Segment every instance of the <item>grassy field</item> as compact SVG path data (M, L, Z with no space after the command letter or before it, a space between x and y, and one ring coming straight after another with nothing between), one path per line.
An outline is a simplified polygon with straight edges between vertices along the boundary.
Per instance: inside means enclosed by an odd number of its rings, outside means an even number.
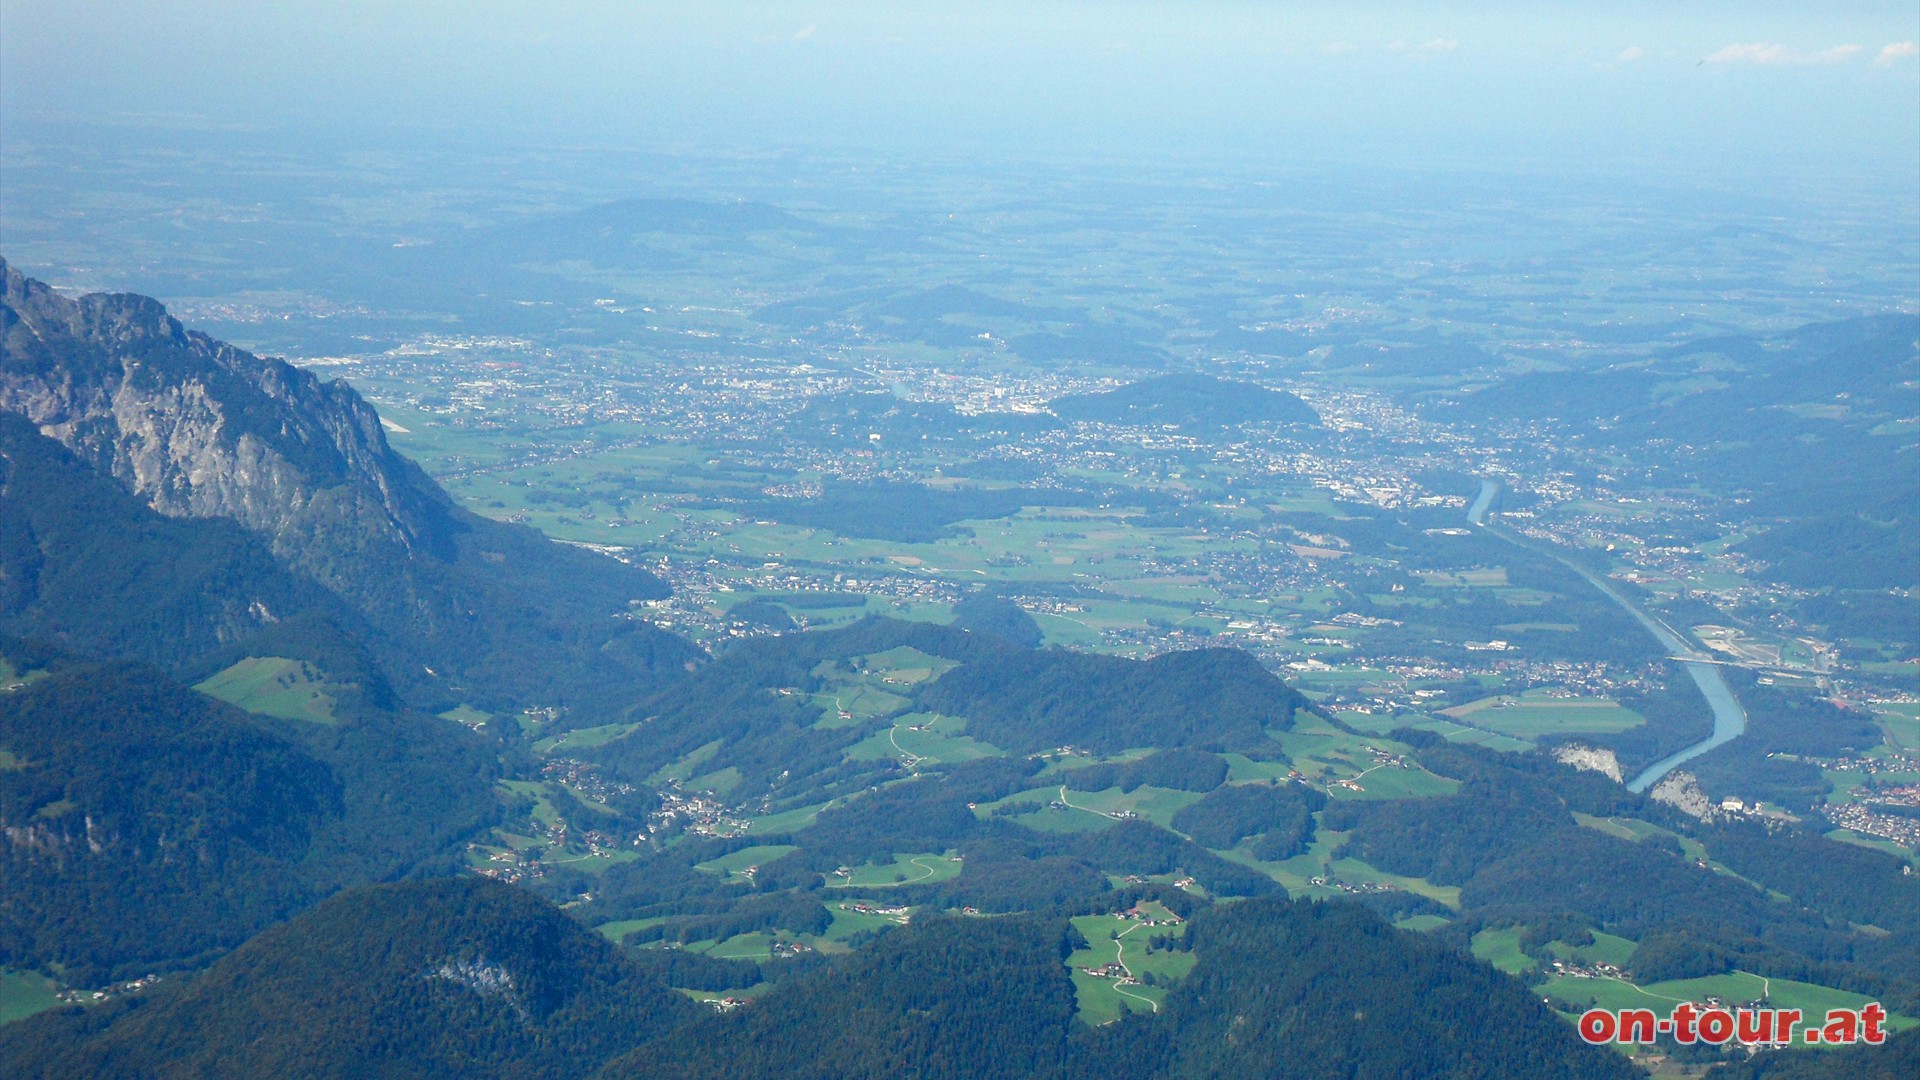
M504 852L524 852L530 848L544 848L539 860L550 866L564 865L596 876L611 866L639 858L639 853L632 850L603 850L596 852L576 842L562 848L546 837L535 838L497 827L493 830L489 848L469 854L470 860L479 866L488 862L487 855ZM565 787L552 781L528 781L502 780L496 782L496 788L507 807L524 806L526 815L542 828L528 831L538 833L555 828L564 819L554 801L555 791ZM617 816L616 811L587 799L578 799L579 805L589 813L589 818L566 821L571 830L584 830L601 826L606 819Z
M1442 710L1440 714L1471 726L1521 739L1531 739L1552 735L1581 733L1612 734L1643 724L1644 717L1605 698L1558 698L1536 693L1527 693L1518 696L1498 695Z
M774 990L774 984L770 982L761 982L748 987L716 992L681 988L674 988L694 1001L709 1002L730 998L738 1000L753 1000L764 996Z
M1634 818L1601 818L1576 811L1572 814L1579 825L1636 843L1656 834L1676 835L1661 827Z
M1518 752L1533 749L1536 744L1496 732L1459 724L1443 719L1435 719L1410 725L1417 730L1433 731L1450 742L1477 746L1504 752Z
M597 747L637 729L640 725L636 723L621 723L573 730L535 742L533 749L538 753L549 753L556 750L575 750Z
M596 931L611 941L618 943L628 934L640 929L669 921L667 916L640 919L616 920L595 926Z
M827 907L833 921L821 939L827 942L842 943L859 933L881 930L904 924L911 917L910 912L896 915L856 912L851 905L856 901L830 902Z
M679 759L662 767L648 778L648 783L657 785L670 780L684 783L697 775L702 765L723 747L723 740L715 739L693 750Z
M1201 795L1197 793L1143 785L1128 793L1114 787L1094 792L1084 792L1067 789L1054 789L1053 796L1065 802L1076 811L1104 816L1113 820L1124 820L1130 815L1169 829L1172 816L1180 810L1200 799Z
M335 698L326 692L329 686L310 666L298 660L276 657L248 657L196 685L195 689L253 713L326 725L336 723L334 714Z
M715 874L725 879L751 881L750 869L758 866L767 864L797 849L790 845L756 845L740 849L715 859L696 864L696 869Z
M718 959L737 959L770 960L772 956L772 945L777 940L790 939L790 935L779 935L763 932L751 932L738 935L719 942L707 941L692 942L684 946L686 951L700 953Z
M532 800L531 817L541 825L551 828L561 821L562 817L552 801L546 781L535 781L500 780L497 786L510 794Z
M1920 866L1920 853L1885 839L1852 831L1847 829L1836 829L1823 834L1831 839L1877 850L1903 860L1912 865Z
M443 719L450 720L471 727L476 727L487 722L493 718L493 714L478 709L470 705L464 703L452 709L436 714Z
M1425 879L1392 874L1357 859L1341 857L1328 864L1328 875L1336 880L1353 884L1371 884L1392 885L1404 891L1427 897L1449 908L1459 909L1460 887L1439 885Z
M1429 586L1452 587L1503 587L1508 585L1508 571L1503 567L1492 567L1455 572L1439 571L1420 571L1415 575Z
M1306 894L1329 895L1325 892L1313 891L1309 884L1311 878L1328 876L1333 859L1333 853L1348 838L1348 833L1321 828L1316 830L1314 839L1306 852L1281 862L1265 863L1256 860L1245 850L1249 845L1244 843L1232 851L1222 852L1224 856L1260 870L1277 880L1296 896Z
M1115 915L1075 916L1072 923L1089 944L1066 957L1076 994L1077 1014L1082 1021L1095 1026L1111 1022L1130 1012L1156 1012L1166 996L1165 985L1184 977L1196 961L1192 953L1166 950L1148 954L1144 942L1150 936L1184 932L1179 928L1145 926L1144 922ZM1121 985L1118 979L1087 974L1086 968L1098 969L1115 962L1123 965L1135 979L1151 974L1158 985ZM1169 914L1155 905L1148 909L1149 914L1163 919Z
M1519 942L1521 931L1517 928L1500 928L1480 931L1473 936L1471 946L1473 955L1491 964L1496 968L1508 974L1518 974L1533 966L1534 961L1522 951Z
M908 646L900 647L858 658L867 673L885 683L909 688L937 677L956 666L956 661L940 657L935 657Z
M894 718L891 726L848 748L845 755L848 760L879 760L890 758L900 760L911 767L943 763L950 764L1004 755L1000 748L965 735L965 720L926 713L910 713Z
M746 831L751 834L766 836L782 835L805 827L813 822L819 814L834 803L830 801L811 805L793 808L765 816L748 819Z
M822 709L822 718L816 726L830 728L854 726L892 715L910 706L909 698L857 681L836 680L843 684L814 695L814 702ZM816 669L816 673L832 679L835 674ZM835 666L824 662L819 668L828 669Z
M1284 781L1293 767L1289 761L1265 761L1255 760L1238 753L1227 753L1222 755L1229 765L1228 781L1232 783L1272 780Z
M689 778L685 782L689 789L697 791L710 791L723 798L731 794L743 778L741 771L735 766L730 765L720 769L699 774Z
M828 875L827 886L831 888L885 888L903 885L936 883L953 879L960 874L963 865L955 852L896 855L892 862L851 867L845 875Z
M1408 754L1409 748L1377 736L1356 735L1341 730L1314 715L1302 712L1296 716L1294 727L1277 736L1283 750L1293 761L1293 765L1310 783L1329 788L1336 797L1375 798L1399 798L1450 794L1459 787L1457 781L1436 776L1418 768L1379 767L1370 748L1398 755ZM1344 779L1356 782L1361 790L1337 786ZM1242 765L1242 773L1251 780L1257 770Z
M1306 852L1283 861L1269 862L1256 859L1249 850L1253 842L1251 838L1220 854L1226 858L1268 875L1287 888L1292 895L1328 899L1344 898L1348 895L1337 883L1390 885L1458 910L1460 889L1455 886L1443 886L1424 879L1392 874L1357 859L1334 856L1348 837L1348 833L1320 828ZM1315 886L1311 883L1314 878L1328 879L1328 884Z
M1886 734L1889 742L1896 747L1909 753L1920 752L1920 715L1916 715L1916 710L1920 710L1920 704L1902 706L1884 705L1877 707L1876 718Z
M4 658L0 658L0 692L18 685L31 683L47 676L47 671L35 669L22 673L11 662Z
M1552 958L1573 961L1606 963L1621 967L1626 965L1636 947L1636 943L1629 939L1594 931L1592 945L1576 946L1560 941L1549 942L1544 949Z
M60 1004L54 981L36 973L0 968L0 1025L56 1007Z
M1088 810L1074 809L1060 804L1058 787L1028 789L997 801L978 805L974 812L977 817L987 819L1003 808L1018 808L1033 807L1032 811L1008 817L1014 823L1042 832L1089 832L1111 827L1116 819Z

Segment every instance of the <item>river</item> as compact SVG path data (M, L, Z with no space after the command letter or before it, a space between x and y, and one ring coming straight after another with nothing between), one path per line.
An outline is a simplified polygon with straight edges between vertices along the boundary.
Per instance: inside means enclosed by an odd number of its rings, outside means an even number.
M1628 789L1640 794L1676 767L1740 736L1746 729L1746 714L1715 663L1683 659L1700 653L1668 625L1641 608L1615 586L1578 563L1548 549L1547 553L1582 576L1585 580L1632 615L1685 668L1711 709L1714 721L1712 735L1656 762L1628 782ZM1486 514L1503 486L1497 480L1482 478L1480 492L1468 510L1468 519L1474 526L1487 527ZM1504 539L1521 546L1529 546L1507 530L1496 527L1492 530Z
M1484 526L1485 517L1493 501L1503 487L1499 481L1483 477L1478 495L1468 510L1468 521L1475 526Z

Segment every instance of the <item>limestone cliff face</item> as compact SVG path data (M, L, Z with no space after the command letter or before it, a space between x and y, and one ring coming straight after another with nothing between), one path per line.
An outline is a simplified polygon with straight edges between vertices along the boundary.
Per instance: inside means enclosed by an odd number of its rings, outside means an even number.
M1669 773L1658 782L1648 794L1652 800L1668 804L1700 820L1709 821L1715 817L1715 807L1699 786L1697 777L1681 769Z
M1623 782L1623 771L1614 751L1570 742L1556 748L1552 756L1559 762L1582 770L1598 772L1617 782Z
M113 477L161 514L229 518L265 535L277 557L337 588L341 553L396 547L411 553L445 550L449 507L415 467L388 446L375 411L345 383L328 383L276 359L264 359L184 328L155 300L133 295L97 294L70 300L0 262L5 294L0 300L0 410L20 413L98 471Z

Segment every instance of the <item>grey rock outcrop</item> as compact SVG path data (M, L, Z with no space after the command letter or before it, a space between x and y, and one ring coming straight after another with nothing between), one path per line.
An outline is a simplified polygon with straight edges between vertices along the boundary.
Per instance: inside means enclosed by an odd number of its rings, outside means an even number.
M69 299L0 262L5 294L0 301L0 410L19 413L98 471L111 476L157 511L174 517L226 517L266 536L275 555L333 588L349 563L339 553L385 547L447 554L448 505L416 467L389 447L374 409L344 382L325 382L280 360L264 359L184 328L155 300L135 295L99 294Z

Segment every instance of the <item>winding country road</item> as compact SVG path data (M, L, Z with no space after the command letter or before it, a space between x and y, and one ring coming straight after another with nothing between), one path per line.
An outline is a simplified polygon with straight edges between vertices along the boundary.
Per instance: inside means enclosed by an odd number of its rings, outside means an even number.
M1137 923L1123 932L1115 939L1117 948L1116 961L1127 973L1127 977L1133 978L1131 970L1124 962L1124 937L1140 927ZM1148 1004L1154 1013L1158 1012L1158 1003L1145 996L1128 992L1117 981L1111 984L1116 993L1134 1000L1143 1001Z
M898 744L895 734L899 727L895 725L889 729L889 740L895 750L902 756L905 765L909 770L917 769L918 763L932 759L907 752Z
M925 864L922 860L930 857L921 856L909 858L909 863L926 871L922 877L892 882L881 882L856 885L849 881L827 885L828 888L880 888L897 887L925 882L935 876L937 868Z

